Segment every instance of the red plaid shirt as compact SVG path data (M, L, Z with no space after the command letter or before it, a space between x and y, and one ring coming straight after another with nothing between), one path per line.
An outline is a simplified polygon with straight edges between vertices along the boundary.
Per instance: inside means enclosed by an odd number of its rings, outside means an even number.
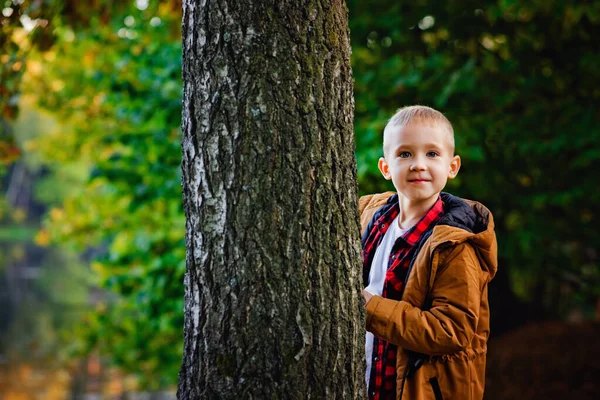
M398 300L401 300L406 279L413 259L418 249L417 244L426 238L444 212L441 197L439 197L435 204L422 218L417 224L406 232L395 242L390 253L383 290L382 297ZM376 400L395 400L396 394L396 362L397 346L375 337L373 345L373 351L370 377L369 382L369 399ZM395 219L399 212L397 194L389 199L387 204L377 211L362 238L363 250L363 274L366 286L371 266L376 250L390 225Z

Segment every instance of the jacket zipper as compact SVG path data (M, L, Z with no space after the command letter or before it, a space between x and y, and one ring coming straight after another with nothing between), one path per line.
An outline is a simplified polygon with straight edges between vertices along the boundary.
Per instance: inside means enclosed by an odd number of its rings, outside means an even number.
M410 358L409 360L406 364L404 372L401 386L401 390L400 394L399 399L402 400L403 396L404 389L405 385L405 382L407 378L408 368L409 368Z

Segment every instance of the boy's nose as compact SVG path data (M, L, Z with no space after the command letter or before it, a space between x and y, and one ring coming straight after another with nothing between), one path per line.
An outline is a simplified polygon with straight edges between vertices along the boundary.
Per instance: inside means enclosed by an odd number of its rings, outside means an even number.
M413 162L415 163L411 164L410 169L412 171L421 171L426 169L425 164L421 162Z

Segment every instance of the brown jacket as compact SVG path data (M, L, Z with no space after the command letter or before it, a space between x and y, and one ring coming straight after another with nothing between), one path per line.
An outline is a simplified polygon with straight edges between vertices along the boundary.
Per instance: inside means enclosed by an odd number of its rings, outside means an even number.
M372 298L367 307L367 329L377 336L398 346L397 363L397 399L442 399L481 400L484 392L487 341L489 333L488 283L497 271L497 246L492 215L488 209L478 203L442 193L445 213L417 255L400 302L376 296ZM381 194L364 196L359 199L362 231L366 229L375 212L386 203L393 191ZM407 349L428 355L423 365L404 382L404 374L408 361ZM428 279L430 309L422 311Z

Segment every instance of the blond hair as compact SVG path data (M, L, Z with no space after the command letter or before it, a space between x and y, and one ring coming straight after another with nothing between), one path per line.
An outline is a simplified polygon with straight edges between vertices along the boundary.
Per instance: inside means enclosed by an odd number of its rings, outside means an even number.
M454 133L453 128L449 120L440 112L430 107L419 105L413 105L411 106L406 106L399 109L397 111L388 121L384 129L384 133L389 129L395 127L399 127L408 125L413 122L427 123L433 125L440 125L448 131L450 135L450 143L454 151Z

